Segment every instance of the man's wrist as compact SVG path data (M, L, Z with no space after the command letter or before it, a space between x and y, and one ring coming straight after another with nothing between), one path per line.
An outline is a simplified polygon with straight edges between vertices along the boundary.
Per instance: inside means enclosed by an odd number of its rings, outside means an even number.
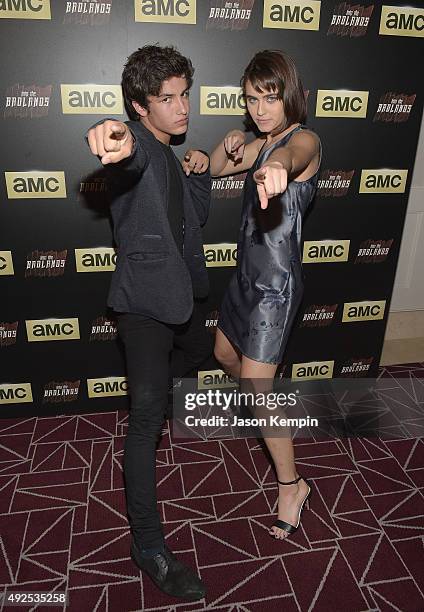
M126 125L127 133L127 134L124 139L123 144L125 144L129 142L131 146L129 157L130 157L135 153L136 145L136 138L131 129L127 126Z
M130 131L129 135L131 146L131 154L133 154L135 149L135 143L136 143L135 139L131 133Z
M209 153L205 151L200 149L195 149L206 156L210 161L210 155Z

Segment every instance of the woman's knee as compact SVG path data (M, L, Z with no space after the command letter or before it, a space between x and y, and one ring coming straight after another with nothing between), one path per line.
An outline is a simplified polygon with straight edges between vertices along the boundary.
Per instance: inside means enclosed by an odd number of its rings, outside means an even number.
M238 357L235 351L219 345L215 345L214 351L214 355L218 362L224 365L232 365L238 362Z

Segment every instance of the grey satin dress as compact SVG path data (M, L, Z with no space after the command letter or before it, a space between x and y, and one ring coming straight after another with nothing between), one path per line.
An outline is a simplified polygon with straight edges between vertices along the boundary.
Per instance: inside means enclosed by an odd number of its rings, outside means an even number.
M246 176L239 236L237 250L237 266L221 305L218 326L221 330L244 355L259 362L277 364L281 362L293 322L302 298L303 290L301 263L301 242L302 218L315 193L318 175L318 171L308 180L302 182L290 181L284 193L269 200L267 209L261 210L253 174L276 148L285 146L293 134L307 126L298 126L268 149L260 152L256 161Z

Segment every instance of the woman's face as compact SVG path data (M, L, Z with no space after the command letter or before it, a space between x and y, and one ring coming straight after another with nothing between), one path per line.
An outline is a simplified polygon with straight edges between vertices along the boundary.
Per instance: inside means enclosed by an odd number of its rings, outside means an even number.
M259 94L248 79L245 85L245 95L248 112L261 132L265 133L276 134L284 130L286 121L284 111L283 102L279 97L277 92L265 91Z

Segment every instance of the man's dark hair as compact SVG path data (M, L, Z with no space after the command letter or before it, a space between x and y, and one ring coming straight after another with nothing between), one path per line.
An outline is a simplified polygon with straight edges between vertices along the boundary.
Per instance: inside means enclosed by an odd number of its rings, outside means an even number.
M241 86L245 89L246 82L249 81L257 92L277 92L279 97L283 102L284 112L286 119L286 127L298 122L303 124L306 119L306 99L301 81L293 60L291 57L279 50L266 50L256 53L245 70L241 82Z
M124 68L121 81L126 109L129 119L138 120L139 116L132 105L132 101L137 101L143 108L148 108L148 96L155 96L159 95L163 81L175 77L184 77L187 81L188 87L191 88L194 69L190 59L185 57L172 46L163 47L159 45L146 45L134 52L129 56Z

